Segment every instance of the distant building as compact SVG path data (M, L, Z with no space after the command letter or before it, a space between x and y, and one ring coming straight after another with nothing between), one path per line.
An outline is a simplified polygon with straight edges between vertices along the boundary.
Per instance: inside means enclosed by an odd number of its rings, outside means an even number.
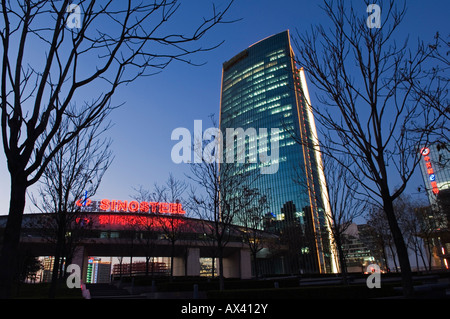
M444 225L448 225L448 217L443 214L438 210L434 209L430 206L418 207L415 212L420 222L420 233L417 235L423 240L426 257L426 267L431 267L431 269L449 269L450 251L450 233L448 227L441 227ZM450 189L440 191L439 196L443 196L446 192L448 197L450 193Z
M420 167L431 208L429 211L427 225L433 227L433 233L423 237L432 247L432 262L434 267L438 268L449 269L450 257L450 145L443 143L435 143L422 148L421 153Z
M111 274L111 263L107 262L102 262L100 258L94 258L90 257L88 261L86 283L109 283ZM52 256L46 256L41 258L43 268L39 275L42 282L51 282L52 280L53 266L55 258Z
M92 256L116 257L120 256L127 257L133 248L133 258L141 258L147 256L150 244L153 258L174 258L173 276L199 276L201 272L201 264L205 259L217 257L216 252L207 240L212 233L213 223L209 220L189 218L179 214L170 215L163 213L102 211L98 212L80 213L72 222L71 229L83 229L78 240L70 263L80 266L81 274L81 280L86 283L107 281L111 274L110 265ZM251 278L252 260L248 246L243 243L242 234L243 228L235 225L228 231L227 254L223 259L226 266L223 273L226 278L234 278L247 279ZM55 249L46 239L44 231L48 224L41 222L54 214L24 214L22 226L20 252L32 256L51 256ZM262 246L265 252L272 250L272 242L278 242L278 235L261 231L260 236ZM51 273L53 262L53 257L45 257L43 263L45 269L35 276L41 281L51 280ZM170 249L171 244L166 238L165 227L171 225L177 230L178 237L174 250ZM8 216L0 216L0 237L3 233ZM155 265L154 271L166 271L168 262L161 266ZM281 254L285 252L285 247L276 246L276 251ZM145 263L141 263L138 273L145 273ZM129 277L130 269L124 268L122 274ZM137 272L135 266L133 266L132 275ZM258 256L263 259L272 257Z
M86 283L110 283L111 279L111 262L102 262L100 258L89 258L88 262L87 271Z
M343 250L345 255L348 272L366 272L367 268L370 264L377 264L382 270L386 270L386 263L383 254L383 249L378 245L376 236L369 226L365 224L359 225L353 224L343 233Z
M42 282L51 282L52 276L53 265L54 261L54 257L50 256L46 256L41 259L41 260L43 267L43 268L40 275L41 277Z
M145 275L148 271L148 274L157 275L165 275L169 274L169 271L167 263L158 261L154 261L146 262L141 261L137 262L133 262L132 264L128 263L120 263L114 264L112 273L114 277L118 277L121 275L129 276L131 271L131 275Z

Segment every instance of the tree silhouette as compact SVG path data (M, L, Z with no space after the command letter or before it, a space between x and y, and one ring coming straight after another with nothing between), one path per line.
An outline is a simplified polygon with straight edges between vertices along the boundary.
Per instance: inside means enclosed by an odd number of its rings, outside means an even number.
M394 211L393 202L404 191L420 160L419 149L427 144L430 133L443 126L448 128L448 118L443 116L443 103L431 107L428 99L419 93L426 91L429 98L438 95L447 83L436 81L431 86L427 62L441 63L433 57L437 47L420 42L414 49L403 38L400 45L394 36L406 13L406 4L398 9L398 1L377 1L383 13L380 28L369 28L366 24L367 16L340 0L336 1L324 1L323 8L333 27L316 26L312 31L297 35L294 39L298 52L298 62L318 90L318 106L311 105L307 92L300 92L321 126L321 133L330 143L328 147L319 149L337 160L350 157L350 165L346 166L368 198L378 203L386 215L389 227L393 237L400 264L405 295L410 296L412 292L412 275L406 246Z
M48 164L64 145L70 142L83 130L98 124L103 115L114 108L111 101L119 86L131 83L139 77L151 75L159 72L175 60L195 65L190 59L193 54L215 49L220 43L204 47L196 43L215 26L225 22L224 17L234 0L229 2L220 10L213 9L209 17L205 17L194 27L183 25L180 31L171 24L176 20L175 13L180 10L181 5L178 0L136 1L106 1L82 0L75 6L68 0L59 1L47 0L27 0L23 1L1 1L0 33L2 48L2 69L0 82L1 106L1 125L2 143L7 160L11 181L11 192L9 213L4 235L0 263L0 296L5 297L9 296L13 278L16 271L16 260L27 188L39 180ZM64 118L70 118L70 127L58 142L54 140Z

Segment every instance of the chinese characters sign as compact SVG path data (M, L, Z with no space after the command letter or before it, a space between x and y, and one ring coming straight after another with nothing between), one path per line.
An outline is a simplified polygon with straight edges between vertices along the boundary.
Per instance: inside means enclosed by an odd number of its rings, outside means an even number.
M432 190L434 194L438 194L439 190L437 186L436 177L434 170L431 163L429 155L430 153L430 149L428 148L422 148L421 153L425 162L426 172L428 176Z

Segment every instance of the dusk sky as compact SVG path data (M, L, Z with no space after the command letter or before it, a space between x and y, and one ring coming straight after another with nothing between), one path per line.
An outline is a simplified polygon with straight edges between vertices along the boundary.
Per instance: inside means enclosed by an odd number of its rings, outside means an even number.
M313 24L328 24L328 19L319 7L320 1L290 0L236 0L227 16L229 20L242 19L236 23L219 25L212 29L200 43L206 47L224 41L221 46L212 51L192 56L193 62L206 63L200 67L175 62L155 76L142 78L127 86L122 86L113 99L114 104L126 103L111 114L110 119L114 125L106 134L113 139L114 161L104 177L95 199L103 198L129 200L134 188L141 186L151 189L154 183L164 183L171 172L175 177L188 181L184 174L189 172L188 164L174 164L171 159L171 150L177 141L171 141L171 132L178 127L185 127L193 134L194 119L203 119L203 130L211 126L208 116L214 114L219 118L222 63L257 41L287 29L293 34L296 28L301 32L308 30ZM448 14L450 10L450 2L442 0L414 0L407 2L407 14L397 35L398 40L402 40L409 34L411 43L416 43L418 38L430 43L438 30L446 37L449 30ZM211 0L196 0L193 8L190 1L184 1L173 20L179 26L179 32L192 29L202 16L211 12ZM0 216L8 213L10 183L3 148L0 154ZM418 168L406 192L414 193L422 182ZM361 16L367 16L365 3L361 1L354 1L355 9L360 8ZM317 101L315 88L308 82L313 105ZM227 0L214 1L219 11L227 2ZM30 213L32 206L28 199L25 211Z

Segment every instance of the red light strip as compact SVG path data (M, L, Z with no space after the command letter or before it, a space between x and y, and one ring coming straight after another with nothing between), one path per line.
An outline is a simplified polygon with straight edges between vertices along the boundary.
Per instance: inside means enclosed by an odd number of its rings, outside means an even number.
M152 202L125 201L117 200L101 199L99 206L99 210L104 211L129 212L138 212L166 214L178 214L182 215L186 214L182 207L181 203ZM89 206L92 202L89 198L86 202L86 205L84 205L83 200L79 199L76 203L77 206Z

